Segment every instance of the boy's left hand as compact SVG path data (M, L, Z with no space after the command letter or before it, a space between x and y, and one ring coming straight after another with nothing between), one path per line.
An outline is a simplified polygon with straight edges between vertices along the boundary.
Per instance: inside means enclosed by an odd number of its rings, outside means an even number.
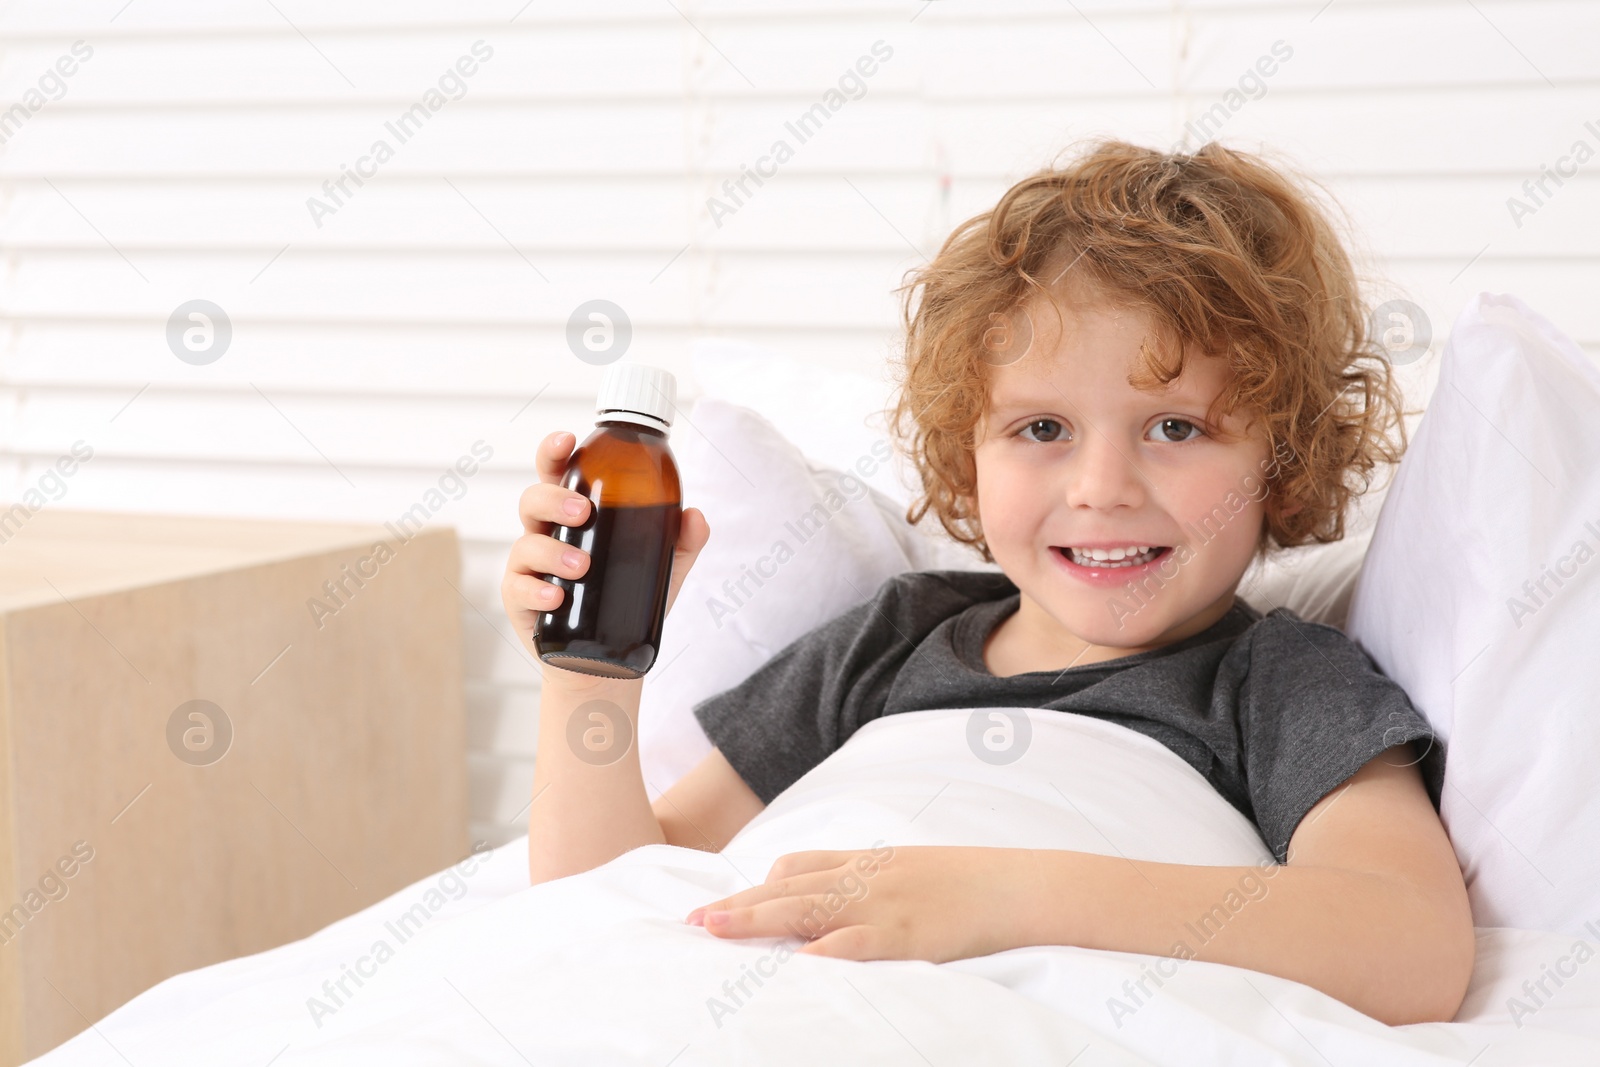
M796 936L808 942L798 952L847 959L918 959L936 963L990 954L1018 945L1011 934L1021 921L1018 880L1032 877L1025 850L950 846L880 846L870 850L797 852L784 855L773 864L765 883L694 910L685 920L723 938Z

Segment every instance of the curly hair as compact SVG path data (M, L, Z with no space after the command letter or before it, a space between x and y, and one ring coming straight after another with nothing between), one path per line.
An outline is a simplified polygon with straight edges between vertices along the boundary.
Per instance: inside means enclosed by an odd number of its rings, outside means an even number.
M976 434L988 407L993 331L1033 296L1046 295L1064 267L1109 302L1148 312L1162 337L1176 340L1170 361L1146 341L1130 385L1149 391L1181 375L1186 349L1227 358L1230 379L1207 419L1243 410L1262 423L1276 461L1267 473L1266 518L1255 552L1343 538L1348 505L1371 486L1373 468L1398 461L1406 446L1402 391L1382 344L1370 337L1357 274L1329 219L1289 169L1211 142L1191 154L1165 153L1114 139L1100 139L1067 165L1046 168L1013 185L994 208L959 225L934 258L900 285L905 342L888 427L919 472L921 491L905 515L915 525L931 510L949 535L993 562L976 513Z

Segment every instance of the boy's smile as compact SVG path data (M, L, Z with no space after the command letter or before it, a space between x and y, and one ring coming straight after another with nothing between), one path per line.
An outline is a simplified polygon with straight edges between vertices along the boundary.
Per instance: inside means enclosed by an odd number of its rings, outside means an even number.
M1111 660L1168 644L1204 630L1227 612L1262 534L1269 448L1256 426L1248 436L1237 413L1223 421L1221 437L1209 431L1205 420L1211 402L1228 383L1228 366L1220 359L1187 352L1183 373L1158 393L1140 391L1127 380L1141 364L1140 343L1157 340L1149 314L1076 294L1059 302L1061 325L1048 305L1030 300L1022 329L1027 351L992 361L988 415L978 426L975 454L979 519L992 557L1021 592L1020 609L997 625L985 650L986 663L997 676Z

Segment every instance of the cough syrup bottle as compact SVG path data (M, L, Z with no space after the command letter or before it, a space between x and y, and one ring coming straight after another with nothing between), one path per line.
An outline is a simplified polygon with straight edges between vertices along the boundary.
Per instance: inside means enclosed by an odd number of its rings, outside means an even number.
M559 668L608 678L641 678L654 664L659 651L673 558L681 523L681 490L677 468L667 440L677 391L672 373L646 365L618 362L609 367L598 392L596 429L575 450L560 484L588 497L592 505L582 525L554 527L553 536L590 554L589 569L577 580L540 575L565 592L558 608L538 615L533 642L541 661Z

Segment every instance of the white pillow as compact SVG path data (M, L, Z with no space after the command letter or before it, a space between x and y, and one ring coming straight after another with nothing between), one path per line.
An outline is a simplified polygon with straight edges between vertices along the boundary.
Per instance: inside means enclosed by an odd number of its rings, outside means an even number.
M644 677L639 724L641 763L649 796L656 797L709 753L712 747L692 713L692 704L737 684L793 640L871 597L886 580L902 571L962 568L996 569L948 538L928 535L904 521L904 506L866 484L894 454L886 438L868 439L845 471L814 465L767 420L749 409L704 396L674 431L672 444L680 470L684 505L705 512L712 536L683 585L667 619L657 663Z
M1600 371L1578 346L1514 296L1482 293L1469 302L1454 324L1441 364L1439 384L1381 512L1351 605L1349 632L1408 694L1446 742L1447 764L1441 814L1465 873L1476 925L1544 929L1586 936L1584 922L1600 917L1600 796L1595 769L1600 760L1600 671L1594 658L1600 611Z
M846 470L875 444L888 438L884 410L892 398L892 384L880 378L801 361L764 347L721 338L700 338L691 345L698 397L712 397L750 409L766 418L781 435L817 466ZM882 465L863 480L903 506L911 502L916 484L914 472L903 456L897 455L892 463Z

